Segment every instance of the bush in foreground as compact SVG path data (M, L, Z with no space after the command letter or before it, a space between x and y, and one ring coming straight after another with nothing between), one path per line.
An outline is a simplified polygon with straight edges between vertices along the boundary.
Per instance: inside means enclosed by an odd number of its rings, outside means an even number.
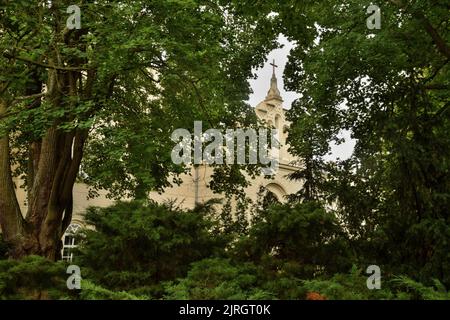
M84 267L85 272L94 282L111 289L122 290L137 290L136 294L159 296L162 291L161 282L185 276L191 263L209 257L218 256L224 253L225 244L223 238L209 232L214 226L214 222L208 218L208 206L189 211L183 211L168 205L161 205L151 202L132 201L134 202L120 202L113 206L106 208L89 208L86 214L86 221L91 224L94 230L86 230L80 249L78 262Z

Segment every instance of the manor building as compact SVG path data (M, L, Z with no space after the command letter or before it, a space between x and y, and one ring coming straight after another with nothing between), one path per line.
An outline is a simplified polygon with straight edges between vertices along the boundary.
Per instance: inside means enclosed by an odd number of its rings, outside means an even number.
M251 182L245 190L246 195L255 203L257 203L261 188L279 202L286 202L286 196L297 192L302 186L301 182L288 180L287 176L297 170L298 160L288 152L288 146L286 142L289 124L285 116L285 110L283 106L283 101L278 88L275 72L275 64L266 98L255 107L255 111L258 118L269 126L278 129L278 136L280 145L279 152L279 167L275 174L271 176L260 175L253 179L249 178ZM180 207L189 209L194 207L197 203L203 203L211 199L223 198L223 195L215 193L209 188L214 168L206 164L202 164L192 168L191 172L181 175L182 183L168 188L162 193L152 192L149 197L158 202L173 201ZM100 190L98 197L88 200L88 186L81 183L76 183L73 190L73 215L72 222L63 238L63 259L71 261L73 255L71 251L76 245L73 235L81 228L85 226L83 219L83 212L90 206L96 206L105 207L111 205L115 202L106 197L107 192ZM16 191L22 212L26 212L26 194L22 188L17 188ZM15 181L16 186L20 186L20 181Z

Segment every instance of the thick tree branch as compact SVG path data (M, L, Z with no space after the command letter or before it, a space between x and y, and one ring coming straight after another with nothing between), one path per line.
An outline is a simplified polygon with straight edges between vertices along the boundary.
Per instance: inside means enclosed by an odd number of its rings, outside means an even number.
M17 103L21 101L31 99L35 99L40 98L45 96L47 94L44 92L40 93L38 93L26 96L16 97L15 100L13 100L12 104Z
M36 98L32 103L24 107L17 110L11 111L6 112L2 114L0 112L0 120L2 119L16 115L26 110L30 110L36 108L40 106L40 98Z
M441 84L428 84L430 85L426 85L423 87L427 90L446 90L450 89L450 87L449 85Z
M444 39L440 35L427 18L425 14L417 10L410 12L416 19L420 21L424 28L426 32L430 35L439 52L443 54L447 59L450 59L450 48ZM407 10L407 5L400 0L390 0L388 1L394 4L401 9Z
M28 63L48 69L51 69L63 71L83 71L90 70L89 68L71 67L64 67L47 64L30 59L25 57L17 56L12 55L4 51L3 55L7 58L12 59L16 59L20 61Z
M441 53L448 59L450 59L450 48L445 41L439 34L437 31L431 24L424 14L420 13L415 13L414 15L420 20L426 31L431 37L436 46Z

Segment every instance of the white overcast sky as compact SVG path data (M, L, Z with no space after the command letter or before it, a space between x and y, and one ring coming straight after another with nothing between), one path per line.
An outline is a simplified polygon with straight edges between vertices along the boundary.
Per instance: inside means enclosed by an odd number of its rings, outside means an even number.
M291 109L291 104L299 95L294 92L289 92L284 89L283 74L285 66L288 60L288 56L290 49L294 46L284 36L280 36L278 40L283 46L283 48L274 50L267 55L267 60L263 67L254 71L257 75L256 79L250 81L253 92L250 96L248 103L254 107L265 98L270 86L270 80L272 73L272 67L270 64L274 58L278 68L276 68L276 73L278 81L278 87L284 101L282 106L286 109ZM342 160L349 158L352 154L355 142L350 136L350 132L346 131L343 131L340 137L344 138L345 142L339 145L331 144L331 154L325 157L326 160L332 161L338 158Z

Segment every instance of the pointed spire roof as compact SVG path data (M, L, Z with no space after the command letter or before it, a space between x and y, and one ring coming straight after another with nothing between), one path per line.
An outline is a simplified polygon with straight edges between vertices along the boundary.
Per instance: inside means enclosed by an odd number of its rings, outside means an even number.
M275 73L275 68L278 67L275 63L275 60L273 60L273 63L269 64L273 66L273 73L271 78L270 87L270 88L267 95L265 100L267 101L270 100L278 100L282 102L283 100L280 94L280 92L277 85L277 79Z

